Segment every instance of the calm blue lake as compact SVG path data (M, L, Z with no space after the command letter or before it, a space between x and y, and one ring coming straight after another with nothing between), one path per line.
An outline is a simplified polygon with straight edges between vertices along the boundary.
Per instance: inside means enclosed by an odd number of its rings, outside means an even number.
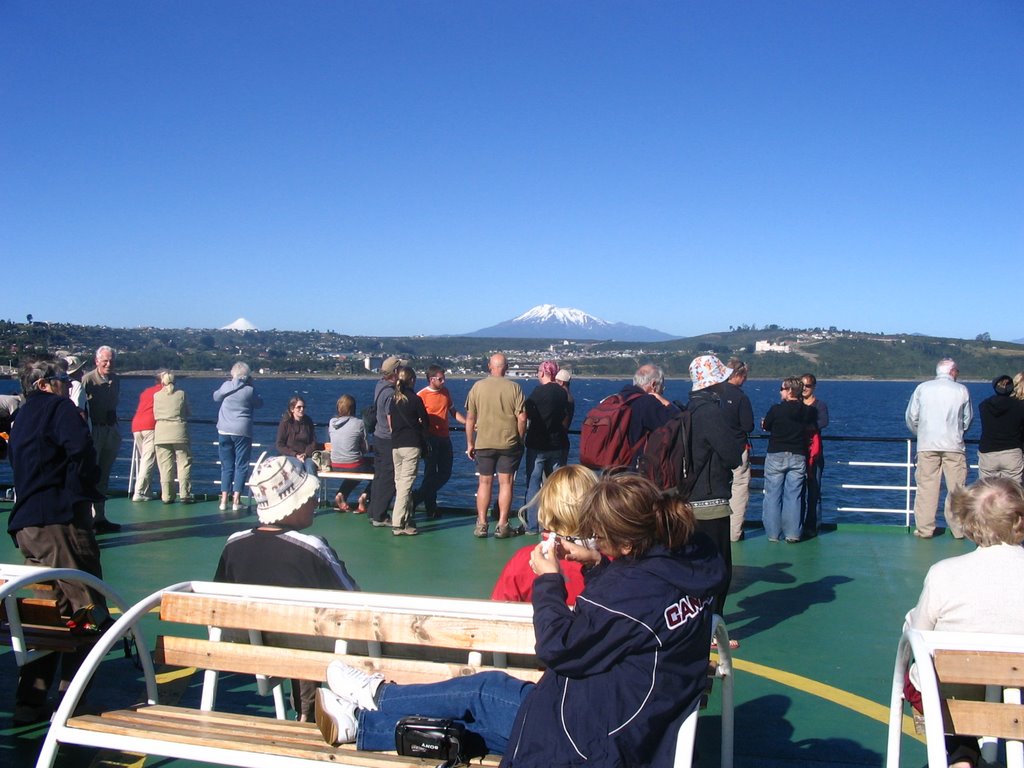
M906 405L918 382L821 381L817 395L829 405L831 421L825 433L826 472L824 478L825 520L903 524L903 517L857 512L841 512L839 508L904 509L905 491L869 491L843 488L842 484L903 486L906 481L906 469L850 467L848 462L869 461L901 463L906 461L908 432L903 422ZM354 396L360 409L371 401L374 380L257 379L255 385L267 404L258 414L253 440L272 452L278 422L290 396L300 394L306 399L307 413L320 426L333 416L337 398L345 392ZM217 405L211 398L221 379L180 377L179 385L189 395L194 421L192 436L195 466L194 486L197 493L217 493L216 442ZM452 479L441 494L442 506L472 507L476 484L473 464L462 454L463 434L453 434L457 457ZM131 447L129 425L140 391L150 384L149 379L123 379L121 413L124 432L123 453L114 471L120 479L111 484L126 487ZM624 387L626 380L574 379L571 387L577 402L574 427L577 431L588 409L604 397ZM749 380L745 386L758 421L778 398L778 380ZM976 416L967 437L976 441L980 431L976 405L993 393L989 383L968 383ZM451 379L447 384L460 411L474 379ZM686 402L690 381L670 380L666 387L666 396ZM760 494L752 494L748 518L760 518ZM0 381L0 394L18 391L16 381ZM10 483L10 466L0 465L0 482ZM525 476L517 481L517 505L525 490ZM754 439L755 453L763 455L766 443L763 439ZM968 446L968 462L976 465L976 445ZM536 380L521 380L526 395L536 386ZM841 439L866 437L888 439L863 442ZM318 430L318 440L326 439L326 426ZM575 437L571 456L575 456Z

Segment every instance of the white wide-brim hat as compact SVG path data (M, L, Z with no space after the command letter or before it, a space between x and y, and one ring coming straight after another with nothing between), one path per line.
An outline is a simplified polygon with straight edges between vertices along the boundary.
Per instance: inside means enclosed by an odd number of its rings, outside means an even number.
M698 391L728 380L733 371L722 363L716 355L703 355L694 359L689 366L689 371L692 383L692 391Z
M258 520L263 524L270 525L279 522L304 505L319 489L319 481L317 477L306 472L305 465L296 458L284 456L275 456L264 460L262 455L248 483L256 504Z

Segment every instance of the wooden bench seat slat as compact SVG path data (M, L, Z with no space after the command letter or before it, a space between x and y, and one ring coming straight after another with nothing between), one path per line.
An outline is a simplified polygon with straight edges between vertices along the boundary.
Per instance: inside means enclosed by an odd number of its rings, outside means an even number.
M217 642L193 638L166 636L158 639L155 657L158 662L177 667L191 667L243 674L260 674L275 677L320 681L326 681L326 666L333 660L338 659L369 672L380 671L390 680L403 683L431 682L493 669L489 666L473 667L463 664L388 658L371 658L363 656L348 656L325 652L264 646L254 646L243 643ZM501 670L527 680L538 680L542 672L535 669L510 668Z
M992 702L946 699L945 706L948 710L948 718L944 715L944 723L949 733L953 733L995 737L1005 739L1024 740L1024 705L1016 705Z
M411 613L395 613L299 603L277 605L240 598L222 598L173 593L165 596L161 608L161 618L168 621L192 624L204 624L225 628L281 632L294 631L295 627L310 628L303 633L322 637L422 645L527 654L534 654L535 635L531 624L496 619L476 620L470 618Z
M997 652L950 650L941 649L935 651L934 664L938 678L947 683L978 684L999 684L1005 686L1024 687L1024 657L1020 654Z
M326 744L315 724L272 720L264 717L200 711L168 706L144 706L138 708L72 718L68 725L85 730L115 735L136 736L141 731L159 736L172 743L194 744L243 752L254 752L371 768L433 767L437 761L421 760L384 752L378 753L360 752L351 745L332 747ZM499 761L495 758L487 758L483 765L496 765Z
M23 635L26 646L30 649L50 651L71 652L90 646L95 643L95 638L86 636L77 636L70 633L66 628L52 627L23 626ZM11 645L12 639L8 633L0 634L0 645Z
M273 744L312 745L318 749L329 748L323 740L318 730L311 730L308 723L247 716L243 719L222 717L206 717L209 713L193 710L193 717L182 717L175 713L152 713L148 707L138 709L113 710L100 715L102 720L114 727L113 723L131 724L136 728L154 731L176 730L188 733L200 733L207 738L215 737L228 739L239 734L248 734L248 741L263 740ZM259 739L253 737L258 731Z
M334 761L336 751L324 742L315 726L307 727L308 738L303 741L279 738L272 732L255 734L251 725L237 726L233 729L197 722L193 722L184 727L168 720L131 717L134 713L130 710L120 710L99 716L89 715L70 719L68 724L75 728L114 735L137 736L142 732L149 738L156 736L173 743L189 744L209 748L221 748L244 752L256 752L314 760Z

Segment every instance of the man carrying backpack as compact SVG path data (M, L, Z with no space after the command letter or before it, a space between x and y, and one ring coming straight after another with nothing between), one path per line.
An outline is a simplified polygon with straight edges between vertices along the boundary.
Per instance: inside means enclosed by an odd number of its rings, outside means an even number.
M627 385L618 393L605 398L587 414L581 429L580 440L580 463L592 469L601 471L624 466L635 466L638 455L643 452L648 436L659 427L667 423L680 413L680 409L663 397L664 374L661 368L651 363L640 367L634 376L632 385Z
M726 565L727 576L721 590L714 597L714 612L723 616L725 599L728 592L732 571L730 528L732 470L741 464L745 445L728 424L722 411L720 395L723 383L727 381L732 372L715 355L703 355L694 359L689 366L692 387L687 408L691 421L691 452L694 475L689 499L698 528L714 541Z
M629 424L628 439L631 447L635 447L655 429L668 421L679 412L678 408L663 396L664 386L664 372L659 366L652 364L645 364L638 369L633 378L633 384L622 389L619 396L625 399L639 395L629 403L632 413Z

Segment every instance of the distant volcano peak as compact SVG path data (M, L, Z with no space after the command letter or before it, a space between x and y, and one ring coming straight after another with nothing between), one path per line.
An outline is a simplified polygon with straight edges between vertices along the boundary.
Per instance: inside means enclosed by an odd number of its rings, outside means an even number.
M229 324L220 328L220 330L255 331L253 330L258 330L256 326L243 317L241 317Z
M473 337L524 338L547 338L581 340L605 340L651 342L679 338L648 327L608 322L579 309L559 307L552 304L540 304L510 320L466 334Z

